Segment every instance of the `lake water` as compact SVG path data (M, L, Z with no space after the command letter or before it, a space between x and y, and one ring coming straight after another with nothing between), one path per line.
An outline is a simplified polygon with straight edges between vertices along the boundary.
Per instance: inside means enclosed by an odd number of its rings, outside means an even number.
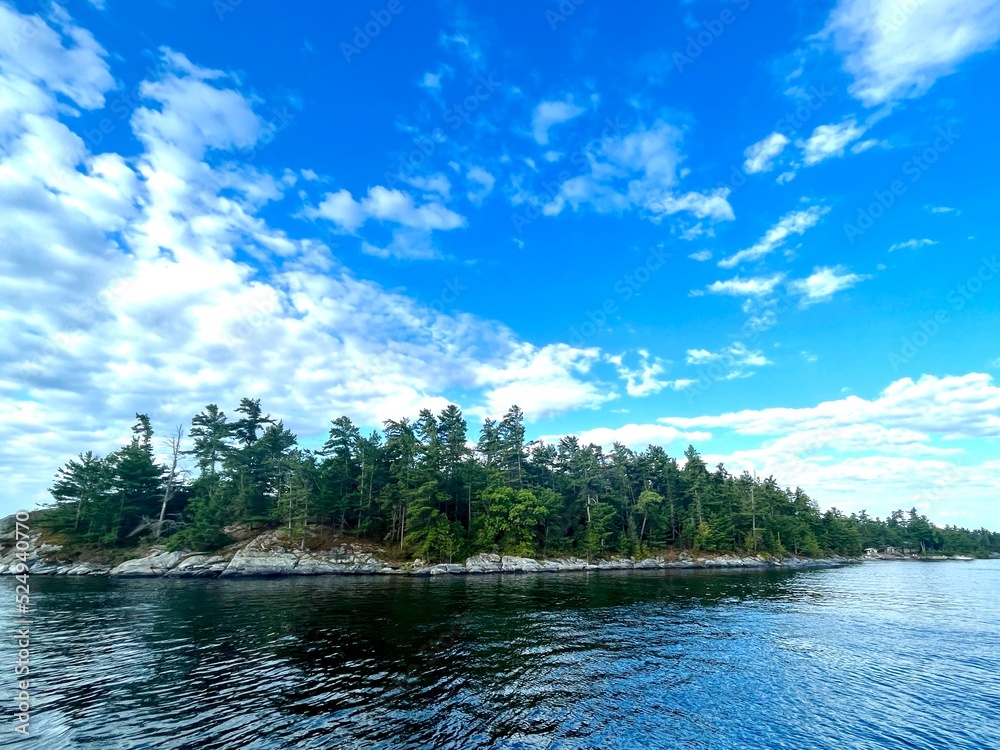
M0 582L0 700L3 706L0 747L113 749L120 748L338 748L512 748L791 748L923 748L1000 749L1000 561L932 563L886 562L795 572L649 572L418 578L341 578L206 581L34 578L31 647L34 705L30 739L14 734L14 580Z

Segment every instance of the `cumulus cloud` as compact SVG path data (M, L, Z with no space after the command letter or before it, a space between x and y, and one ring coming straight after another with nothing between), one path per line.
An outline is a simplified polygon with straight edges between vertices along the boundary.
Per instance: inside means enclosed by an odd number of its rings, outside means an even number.
M616 395L590 372L601 352L554 343L541 348L522 340L502 324L459 312L446 313L355 275L315 239L293 236L268 224L262 209L282 197L294 181L259 170L240 157L255 153L270 134L238 80L225 72L200 67L176 52L162 49L157 74L139 87L141 102L127 123L141 148L127 159L113 152L95 153L72 128L76 108L100 107L113 84L105 52L57 6L47 18L20 16L0 3L0 17L7 27L31 30L17 39L0 32L0 71L5 108L0 116L0 244L0 450L6 507L47 500L45 489L58 465L82 450L108 451L125 442L134 412L149 411L161 435L213 401L231 410L242 396L258 397L308 442L326 417L348 414L363 426L441 406L460 394L468 411L501 411L516 402L539 415L601 404ZM441 181L422 186L426 199L378 186L357 199L346 190L326 194L321 217L353 232L370 220L389 223L394 238L386 247L368 246L374 254L412 253L427 232L459 227L464 220L441 204Z
M812 431L868 423L952 439L1000 437L1000 388L993 384L991 376L980 373L971 373L963 376L938 377L926 375L916 380L905 378L893 382L872 400L851 395L839 400L823 402L813 407L790 408L781 407L725 413L717 416L677 417L660 418L659 422L684 429L705 428L726 428L743 435L759 435L778 434L799 430Z
M684 191L679 188L681 176L679 166L683 159L680 148L683 135L680 129L668 123L659 121L648 127L641 127L624 134L609 134L600 140L600 145L583 153L583 173L562 181L547 201L528 194L521 196L520 200L534 200L542 203L542 213L547 216L558 216L568 207L575 211L589 206L599 213L618 213L638 208L656 222L672 214L689 213L700 219L723 221L734 219L734 213L727 199L730 189L717 188L707 192Z
M677 379L673 380L661 377L668 371L670 363L657 357L651 357L647 350L638 350L639 361L638 368L630 368L624 361L624 355L607 356L607 360L613 364L618 374L626 383L626 391L629 396L638 397L653 395L667 389L682 390L693 385L695 381L688 379Z
M1000 6L993 0L936 0L932 2L901 3L896 0L838 0L820 37L831 39L835 48L843 57L844 68L855 80L848 91L868 107L922 95L940 78L951 73L967 58L992 47L1000 37Z
M310 218L321 218L329 220L347 231L354 232L370 219L395 223L412 229L431 230L449 230L464 226L465 219L439 202L431 201L417 206L412 197L400 190L374 186L368 190L368 195L359 201L355 200L349 191L343 189L334 193L328 193L317 207L308 209L303 213Z
M571 97L563 100L543 101L535 107L532 117L532 129L534 138L538 144L546 146L549 142L549 130L556 125L567 122L581 115L585 110L573 103Z
M539 347L526 343L512 345L509 355L501 362L485 363L475 368L475 385L484 389L484 405L477 413L499 418L513 404L519 405L531 420L578 408L596 408L616 398L617 394L601 384L584 378L602 358L598 348L579 348L564 344L555 344Z
M779 132L773 132L769 136L747 148L745 152L744 171L751 174L770 171L774 165L774 159L781 154L790 141L786 136Z
M851 288L862 281L870 279L871 275L852 274L847 267L842 265L831 267L815 267L811 275L803 279L792 281L789 285L789 290L792 294L801 295L800 305L806 306L811 304L829 301L838 292Z
M691 443L702 444L711 439L711 433L700 431L683 431L663 425L633 423L614 428L601 427L582 431L576 435L581 444L586 445L592 444L600 446L606 450L611 450L616 442L634 450L643 450L651 444L668 449L673 448L673 452L680 453ZM557 442L561 436L543 436L542 441L550 443Z
M481 167L476 166L470 169L467 174L467 178L475 187L468 192L467 196L470 201L478 205L491 193L496 182L495 177L489 172Z
M860 125L852 118L840 123L817 126L809 138L798 143L803 151L803 159L806 166L812 166L828 158L842 156L848 146L862 136L867 129ZM870 145L875 145L874 140Z
M895 508L916 505L941 522L996 526L1000 519L994 500L1000 490L1000 461L958 465L953 458L963 454L956 441L1000 437L1000 390L988 375L975 373L962 376L907 378L896 381L871 400L853 396L808 407L779 407L723 413L715 416L663 417L657 424L685 431L704 430L712 432L713 440L757 444L726 453L706 451L702 457L711 464L722 461L730 471L752 470L763 476L773 475L786 485L804 487L825 506L835 505L849 512L867 508L871 513L884 515Z
M443 257L431 239L434 231L447 231L466 226L465 218L444 205L450 190L450 184L442 174L431 178L423 178L415 182L416 186L425 191L425 201L419 204L406 192L381 186L370 187L365 198L357 200L345 189L326 194L318 206L305 208L301 214L306 218L328 220L344 232L355 234L370 220L396 225L392 232L391 241L386 244L363 239L361 247L362 252L378 257L417 260L433 259Z

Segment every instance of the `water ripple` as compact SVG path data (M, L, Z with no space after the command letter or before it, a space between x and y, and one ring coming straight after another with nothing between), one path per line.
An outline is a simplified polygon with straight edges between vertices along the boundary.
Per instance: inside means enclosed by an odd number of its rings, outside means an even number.
M836 748L995 749L1000 747L1000 562L928 565L885 563L831 570L697 574L673 572L427 579L335 578L268 581L134 581L99 579L37 579L32 637L33 738L21 743L10 730L0 734L0 747L131 749L425 748L429 750L613 748ZM0 619L12 620L13 591L0 591ZM14 645L9 637L0 644L0 663L13 664ZM0 685L2 704L14 705L11 679Z

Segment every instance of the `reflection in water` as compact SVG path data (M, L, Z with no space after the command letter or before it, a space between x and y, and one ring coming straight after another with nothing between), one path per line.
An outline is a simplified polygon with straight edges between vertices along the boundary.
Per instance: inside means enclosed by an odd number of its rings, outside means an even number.
M239 581L67 579L33 579L36 609L32 637L35 710L32 739L20 743L10 730L0 734L0 747L187 748L829 748L1000 748L1000 630L1000 562L963 564L875 563L851 568L795 572L663 572L416 578L326 578ZM0 620L12 619L13 584L0 585ZM12 664L11 638L0 644L1 663ZM0 687L5 706L13 705L12 679Z

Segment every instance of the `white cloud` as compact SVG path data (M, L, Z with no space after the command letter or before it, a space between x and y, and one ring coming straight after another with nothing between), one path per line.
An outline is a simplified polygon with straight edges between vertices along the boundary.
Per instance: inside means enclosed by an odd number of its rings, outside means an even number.
M894 508L917 505L939 522L1000 526L995 499L1000 491L1000 461L987 461L978 465L958 465L947 458L962 454L955 439L1000 438L1000 390L988 375L974 373L963 376L907 378L895 382L870 401L856 396L799 408L777 407L726 413L715 416L664 417L658 423L681 430L711 430L714 442L722 441L757 444L727 453L702 453L708 463L724 462L731 472L755 471L762 476L774 475L783 485L803 487L825 507L833 505L849 512L866 508L873 514L885 515Z
M783 216L777 224L770 228L756 244L719 261L718 265L723 268L733 268L741 263L757 259L766 256L782 245L787 238L795 234L802 235L809 228L813 226L830 210L825 207L813 206L807 209L794 211Z
M866 128L859 125L853 118L837 124L829 124L816 127L812 134L807 140L798 142L799 147L803 149L803 158L806 166L812 166L828 158L842 156L847 146L865 134Z
M703 262L711 259L713 254L711 250L703 250L690 254L688 257L691 259L701 262Z
M729 371L719 378L726 380L747 377L753 374L752 368L762 367L773 364L762 352L748 349L742 342L736 342L720 350L712 351L705 349L689 349L686 353L686 363L695 366L716 365L728 367Z
M651 444L667 448L674 445L677 453L681 453L688 444L701 444L712 438L710 433L699 431L681 431L668 426L649 424L627 424L617 428L600 427L580 432L576 435L582 445L592 444L601 446L606 450L611 450L616 442L634 450L643 450ZM546 436L541 439L549 443L556 443L561 436Z
M682 390L693 385L695 381L688 379L671 380L659 377L667 372L670 363L655 357L651 358L648 351L638 350L640 360L638 369L629 368L624 362L623 355L608 356L607 360L613 365L622 379L626 381L626 391L629 396L638 397L653 395L667 389Z
M94 154L70 128L78 108L100 106L113 81L105 62L107 55L57 7L48 23L17 15L0 5L4 27L32 30L20 39L0 32L1 120L0 128L0 352L0 472L6 477L0 514L45 498L56 467L82 450L109 451L125 440L135 411L149 411L160 435L214 401L230 411L242 396L258 397L306 441L318 439L316 415L348 414L364 426L447 404L449 394L462 394L468 411L503 410L516 400L539 415L601 404L616 396L589 371L601 352L556 344L536 348L501 324L462 313L447 313L354 275L318 240L293 237L265 222L261 208L283 197L289 181L258 170L238 157L259 148L267 133L233 76L196 66L181 55L165 49L157 78L140 86L141 104L127 123L141 148L127 159L113 152ZM358 201L346 191L328 194L324 209L340 227L353 231L372 218L394 224L392 245L368 251L384 254L412 253L425 231L457 227L463 220L435 199L419 203L403 192L376 187Z
M685 429L698 428L726 428L742 435L782 434L799 430L819 431L862 423L869 423L954 439L960 437L971 438L1000 437L1000 388L994 385L989 374L971 373L963 376L938 377L926 375L917 380L905 378L893 382L874 399L868 400L855 396L821 403L813 407L790 408L780 407L727 413L715 416L661 418L659 422Z
M368 190L367 196L360 201L354 200L350 192L343 189L335 193L328 193L318 207L307 209L304 213L307 217L328 219L344 229L353 232L370 219L392 222L412 229L431 230L451 230L465 225L465 219L434 199L418 206L410 195L396 189L374 186Z
M364 240L361 245L361 250L366 254L382 258L394 258L404 260L426 260L442 258L442 254L433 244L428 233L404 228L399 228L392 232L391 240L386 245L378 245Z
M821 36L832 39L835 47L843 56L845 70L855 79L848 91L868 107L895 100L916 97L926 92L938 78L950 74L968 57L991 48L1000 37L1000 6L993 0L929 0L901 3L896 0L840 0L832 12Z
M805 306L810 304L829 301L836 292L848 289L863 281L871 278L871 276L852 273L844 266L815 267L812 274L807 278L790 282L788 287L790 292L794 294L803 295L800 304Z
M746 158L743 166L745 171L750 174L770 171L774 167L773 160L780 155L790 141L786 136L778 132L773 132L769 136L747 148L744 153Z
M478 205L491 193L494 187L496 180L494 176L483 168L477 166L471 168L466 175L468 180L475 183L476 187L468 192L467 196L470 201Z
M717 188L705 193L678 190L680 178L679 165L683 158L679 149L683 135L679 128L659 120L651 128L642 127L623 135L609 135L600 141L600 146L585 153L586 165L583 174L564 180L555 195L541 206L545 216L557 216L568 207L577 210L589 205L599 213L620 213L633 208L640 208L655 222L666 216L684 212L693 214L696 218L722 221L735 219L727 198L730 192L729 188Z
M602 358L598 348L581 349L564 344L554 344L538 348L525 342L514 346L506 359L499 363L484 364L476 368L475 385L484 388L484 407L477 413L499 417L513 404L519 405L530 419L537 419L572 409L596 408L618 396L598 383L583 379Z
M549 142L549 130L554 126L569 121L582 114L585 110L573 103L571 97L564 100L544 101L535 107L532 118L532 126L534 138L538 144L546 146Z
M961 212L957 209L952 207L944 206L927 206L926 208L930 213L935 214L945 214L952 213L958 216Z
M441 89L441 78L440 74L429 72L425 72L422 77L419 85L423 88L438 91Z
M938 243L934 241L926 238L922 239L911 239L904 242L896 243L889 247L889 252L901 249L915 249L926 246L935 245Z
M414 176L402 178L404 182L412 186L425 193L439 196L442 200L446 202L450 199L451 183L447 176L441 173L437 173L427 176Z
M887 143L880 141L877 139L866 139L866 140L855 143L851 146L851 153L857 155L877 146L887 146Z
M768 277L754 277L744 279L738 276L728 280L714 282L705 288L709 293L733 296L757 297L771 294L783 278L784 274L776 274Z
M0 7L0 72L4 85L3 105L0 109L0 128L14 113L50 111L57 103L40 89L64 96L81 108L92 110L104 105L104 94L115 85L105 59L107 54L89 32L73 25L64 9L53 3L46 17L20 14L4 2Z

